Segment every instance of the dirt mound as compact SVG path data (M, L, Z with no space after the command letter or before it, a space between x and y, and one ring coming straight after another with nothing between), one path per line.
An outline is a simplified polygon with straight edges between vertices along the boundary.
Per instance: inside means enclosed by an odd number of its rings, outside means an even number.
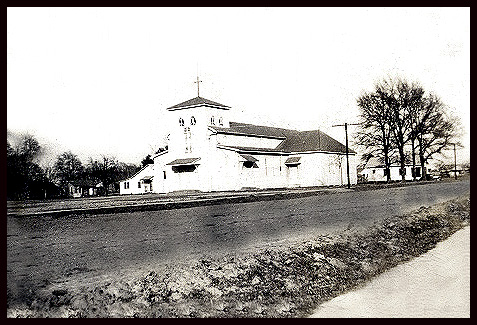
M422 207L408 215L391 217L367 230L349 230L341 235L316 237L286 248L264 249L258 251L212 258L206 256L191 263L168 265L160 270L149 271L140 277L129 281L117 281L93 287L52 288L45 294L39 294L26 305L7 308L7 317L300 317L307 316L318 304L354 287L391 267L427 251L459 229L470 224L470 201L469 196L430 207Z

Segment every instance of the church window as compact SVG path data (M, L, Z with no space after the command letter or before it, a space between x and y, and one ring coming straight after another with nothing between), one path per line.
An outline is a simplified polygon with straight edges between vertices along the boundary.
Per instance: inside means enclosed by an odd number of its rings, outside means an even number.
M179 124L180 126L184 126L184 120L181 118L179 118Z
M215 125L215 119L213 115L210 120L212 125Z
M188 127L184 128L185 142L185 152L188 153L192 152L191 143L191 134L190 129L191 128Z
M138 184L138 188L141 188L141 182L139 180Z
M166 179L166 171L163 171L163 178Z
M129 182L124 182L124 189L129 189Z
M191 117L191 122L190 123L191 125L195 125L196 124L196 120L194 116Z
M221 117L220 116L218 122L220 126L223 126L223 118Z

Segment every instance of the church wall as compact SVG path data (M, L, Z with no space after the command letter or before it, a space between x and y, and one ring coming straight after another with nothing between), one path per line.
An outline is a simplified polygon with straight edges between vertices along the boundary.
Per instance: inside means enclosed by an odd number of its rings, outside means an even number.
M257 175L255 179L255 187L260 188L269 188L286 187L286 167L284 164L285 158L281 156L277 155L254 155L258 160L257 165L259 166Z
M210 191L237 190L241 189L238 183L240 179L239 174L239 166L240 168L239 155L233 151L215 148L212 152L213 159L210 159L210 168L209 172L210 186Z
M296 154L291 156L301 156L300 164L296 166L289 166L285 165L285 161L289 156L258 154L252 154L252 156L259 160L255 163L258 168L249 168L245 167L239 153L227 150L218 150L218 155L215 161L219 164L210 172L210 176L213 182L212 190L237 190L245 188L282 188L316 186L344 185L347 184L346 172L346 157L342 154L314 153ZM350 180L352 184L356 184L357 179L354 155L350 155Z
M156 193L165 193L169 192L169 186L168 186L172 171L171 167L166 165L168 163L176 158L172 158L172 154L168 152L154 158L154 169L153 192Z
M301 160L299 177L301 186L336 186L347 184L346 165L346 156L343 154L319 153L310 153L308 154L300 154ZM354 155L349 155L350 163L350 181L352 184L356 184L357 178L355 159Z
M244 136L239 135L221 134L217 134L217 140L219 144L229 146L240 146L245 147L264 148L268 148L273 149L277 147L283 140L283 139L266 138L262 137Z

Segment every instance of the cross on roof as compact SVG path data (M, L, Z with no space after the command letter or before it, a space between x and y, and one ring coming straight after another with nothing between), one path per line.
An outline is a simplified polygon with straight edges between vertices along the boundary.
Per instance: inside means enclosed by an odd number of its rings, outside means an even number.
M199 78L197 75L197 81L193 82L196 83L197 83L198 98L199 96L200 98L199 91L199 83L203 81L199 80Z

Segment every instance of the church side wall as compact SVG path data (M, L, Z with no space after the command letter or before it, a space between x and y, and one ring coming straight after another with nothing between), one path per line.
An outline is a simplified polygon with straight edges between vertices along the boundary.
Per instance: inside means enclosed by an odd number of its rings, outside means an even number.
M239 157L237 153L233 151L215 148L216 149L212 151L214 159L210 159L210 169L209 173L210 185L210 191L239 190L240 188L239 183L240 179L239 170Z
M217 134L217 140L219 144L229 146L253 147L256 148L268 148L273 149L277 147L283 140L279 139L259 137L249 136L236 135L224 134Z
M301 154L301 163L298 167L299 173L299 180L300 186L338 186L347 184L346 163L346 156L343 154L321 153L310 153L308 154ZM353 155L349 155L350 175L350 184L357 184L357 176L355 158Z
M248 169L241 164L243 187L247 187L247 179L251 180L251 187L262 188L273 188L286 187L286 167L284 164L285 158L281 156L267 155L252 155L260 161L256 162L258 168L252 168Z

